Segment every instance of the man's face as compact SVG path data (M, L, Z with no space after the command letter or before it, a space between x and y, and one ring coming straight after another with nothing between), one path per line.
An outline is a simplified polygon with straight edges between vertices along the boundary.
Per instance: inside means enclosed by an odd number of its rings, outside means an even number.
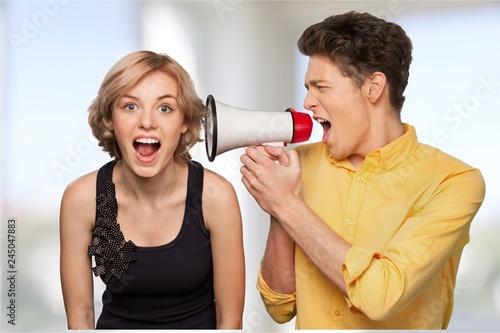
M362 97L361 91L351 80L342 73L336 64L331 62L328 58L321 56L311 56L305 78L305 85L308 92L304 101L304 107L313 112L313 118L323 126L323 135L322 140L329 148L331 156L338 160L356 155L362 155L362 147L367 138L369 123L367 102Z

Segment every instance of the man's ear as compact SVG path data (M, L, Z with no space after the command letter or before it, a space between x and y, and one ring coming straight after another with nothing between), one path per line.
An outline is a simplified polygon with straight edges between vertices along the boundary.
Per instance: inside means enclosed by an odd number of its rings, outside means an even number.
M387 80L385 74L381 72L374 72L368 79L366 83L366 96L370 102L374 104L380 99L387 87L386 82Z

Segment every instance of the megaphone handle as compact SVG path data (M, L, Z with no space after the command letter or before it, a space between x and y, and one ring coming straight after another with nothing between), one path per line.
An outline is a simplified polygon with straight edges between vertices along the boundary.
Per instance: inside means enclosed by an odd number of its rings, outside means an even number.
M286 147L287 145L287 143L281 142L269 142L261 144L264 145L273 146Z

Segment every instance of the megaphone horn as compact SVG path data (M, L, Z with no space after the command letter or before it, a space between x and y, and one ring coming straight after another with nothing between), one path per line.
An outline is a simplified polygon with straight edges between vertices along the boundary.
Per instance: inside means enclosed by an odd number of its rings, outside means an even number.
M302 112L298 112L291 108L289 108L284 111L267 111L242 109L226 105L215 100L213 96L209 95L206 101L206 106L208 110L208 114L205 120L205 144L207 156L210 162L214 161L216 156L232 149L263 144L264 143L298 143L306 141L310 138L313 126L312 119L309 114Z

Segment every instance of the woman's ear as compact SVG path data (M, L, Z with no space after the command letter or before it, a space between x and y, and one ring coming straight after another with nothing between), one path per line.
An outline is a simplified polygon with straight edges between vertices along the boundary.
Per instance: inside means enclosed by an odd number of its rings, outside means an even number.
M114 131L114 128L112 119L104 119L103 121L105 126L111 131Z
M368 78L367 83L366 95L368 99L372 104L376 103L383 94L383 93L386 88L386 77L384 73L380 72L375 72Z
M188 131L189 127L185 124L183 124L181 128L181 134L184 134Z

